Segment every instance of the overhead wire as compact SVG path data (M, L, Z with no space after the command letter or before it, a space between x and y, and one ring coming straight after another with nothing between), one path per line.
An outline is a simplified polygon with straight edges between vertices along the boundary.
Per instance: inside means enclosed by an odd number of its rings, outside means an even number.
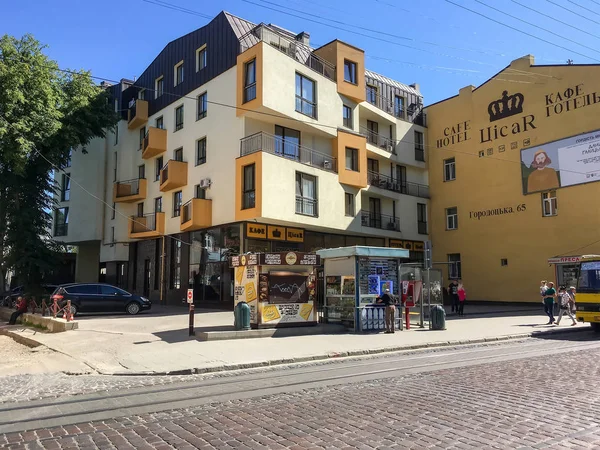
M562 5L552 0L546 0L547 2L552 4L575 15L579 17L592 22L596 24L600 25L600 22L597 21L585 16Z
M572 0L566 0L570 3L580 8L597 15L600 15L599 13L580 4Z

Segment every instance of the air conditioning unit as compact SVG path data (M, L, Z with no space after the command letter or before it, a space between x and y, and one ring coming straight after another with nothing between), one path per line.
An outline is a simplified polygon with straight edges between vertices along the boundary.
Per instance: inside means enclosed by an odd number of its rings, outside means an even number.
M325 160L323 164L323 166L326 170L327 169L331 170L332 168L332 162L327 160Z
M210 178L206 178L201 180L200 179L200 184L199 184L201 188L208 188L210 187L212 183Z

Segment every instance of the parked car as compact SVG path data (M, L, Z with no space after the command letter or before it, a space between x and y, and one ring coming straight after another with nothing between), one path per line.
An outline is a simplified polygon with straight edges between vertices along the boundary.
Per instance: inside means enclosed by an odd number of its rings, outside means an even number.
M144 297L133 294L114 286L100 283L72 283L59 286L51 297L56 298L61 308L65 306L67 301L71 300L71 311L74 316L81 312L125 312L132 315L138 314L141 310L151 310L151 301Z
M44 299L49 300L51 296L58 286L49 284L45 284L41 286L43 292L38 292L37 294L25 292L24 286L19 286L12 289L4 298L3 305L8 307L15 308L18 297L27 294L35 295L38 299L38 304L40 299Z

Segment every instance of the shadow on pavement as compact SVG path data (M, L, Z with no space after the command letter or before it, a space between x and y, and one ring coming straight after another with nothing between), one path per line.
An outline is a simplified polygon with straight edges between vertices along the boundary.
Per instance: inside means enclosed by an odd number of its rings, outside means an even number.
M76 318L78 320L105 318L110 319L142 317L163 317L188 315L189 311L187 305L183 306L169 306L153 305L151 311L141 311L138 315L132 316L124 312L120 313L108 312L110 313L79 313ZM195 309L196 314L227 312L226 310L212 309Z
M562 332L544 332L537 334L533 334L531 338L558 341L595 341L600 340L600 334L594 332L588 324L579 324L573 327L569 325L563 326L553 328Z

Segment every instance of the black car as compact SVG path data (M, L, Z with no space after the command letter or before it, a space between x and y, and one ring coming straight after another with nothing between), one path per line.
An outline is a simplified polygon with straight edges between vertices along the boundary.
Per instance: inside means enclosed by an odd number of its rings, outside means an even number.
M19 296L28 295L38 297L38 300L44 299L49 300L51 296L58 286L49 284L45 284L41 286L41 291L36 293L32 292L25 292L24 286L19 286L12 289L5 297L3 301L3 305L9 307L13 308L16 306L17 300Z
M149 299L128 292L112 285L97 283L73 283L59 286L51 297L57 299L60 306L63 308L67 301L71 300L71 310L73 314L93 312L126 312L132 315L138 314L142 310L151 310L151 303Z

